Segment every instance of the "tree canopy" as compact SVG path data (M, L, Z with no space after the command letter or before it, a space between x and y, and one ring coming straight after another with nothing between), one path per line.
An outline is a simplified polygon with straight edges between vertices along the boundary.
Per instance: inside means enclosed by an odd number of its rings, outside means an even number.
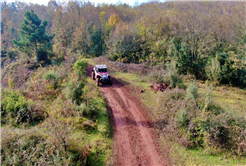
M95 57L105 54L107 54L111 60L127 63L137 63L148 62L151 66L162 65L167 62L176 61L177 69L180 74L194 74L196 78L205 80L211 78L206 70L212 63L217 55L221 71L220 81L224 83L229 83L237 85L241 84L245 85L246 75L246 53L245 48L246 40L246 24L245 2L154 2L146 3L133 7L126 4L119 3L115 5L102 4L97 6L90 2L74 1L66 3L53 1L49 2L48 6L42 6L35 4L26 4L22 2L9 3L2 3L2 21L1 25L2 43L2 54L13 55L13 42L19 48L18 50L30 56L34 55L37 46L36 56L37 60L44 59L48 56L54 55L53 60L61 63L68 55ZM52 36L45 33L45 28L56 35L50 44ZM23 23L20 21L24 15ZM41 20L46 20L41 25ZM36 14L29 10L35 10ZM54 51L52 55L52 46ZM227 75L224 73L231 73Z
M41 25L41 21L37 15L32 9L31 11L27 11L24 15L25 17L21 26L19 39L15 40L13 40L13 43L20 51L25 53L29 55L32 55L35 49L36 59L37 57L37 63L39 63L40 56L39 54L44 48L47 50L45 56L47 56L47 51L50 49L52 49L50 41L55 36L53 35L47 35L45 29L47 25L47 21L45 20Z

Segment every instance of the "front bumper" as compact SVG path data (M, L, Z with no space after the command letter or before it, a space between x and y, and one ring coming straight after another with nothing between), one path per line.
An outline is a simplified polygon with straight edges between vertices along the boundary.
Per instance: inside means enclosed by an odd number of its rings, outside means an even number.
M100 82L104 83L108 83L110 80L108 76L101 76Z

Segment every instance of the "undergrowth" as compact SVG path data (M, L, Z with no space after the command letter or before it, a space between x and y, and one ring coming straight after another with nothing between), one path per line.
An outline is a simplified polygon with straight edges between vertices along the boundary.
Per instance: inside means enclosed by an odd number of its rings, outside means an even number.
M166 156L171 158L173 164L203 164L200 160L208 164L228 164L232 163L236 164L245 163L246 148L245 143L246 121L244 112L245 104L240 100L245 100L245 91L238 88L227 87L222 85L214 87L214 83L210 84L209 81L205 84L200 81L196 81L193 75L180 76L173 70L170 64L164 68L160 67L157 71L155 67L148 71L146 75L134 71L129 70L126 64L127 74L125 70L121 70L118 63L115 63L113 70L116 68L116 72L112 72L116 78L123 81L131 89L131 93L141 100L147 108L153 121L152 127L160 134L160 141L163 141L162 146L169 155ZM155 93L151 90L150 85L157 82L168 82L167 75L173 75L178 77L180 81L176 81L171 77L172 81L176 84L174 89ZM214 156L213 162L204 161L202 156L210 157ZM113 62L104 61L108 65L113 67ZM140 93L139 89L144 89L144 93ZM178 84L183 84L182 88ZM174 148L175 145L180 148ZM98 62L98 58L94 61ZM168 85L171 85L170 80Z
M63 65L57 66L58 65L44 67L40 67L34 71L32 69L30 76L23 84L26 88L6 86L2 86L1 103L1 133L2 138L1 151L1 163L4 165L109 165L113 163L113 159L110 158L111 154L112 135L106 108L108 108L99 90L89 77L88 79L85 74L85 69L88 65L86 61L82 60L78 60L74 65L70 60ZM13 74L19 71L11 71ZM13 77L14 82L17 81L15 77Z

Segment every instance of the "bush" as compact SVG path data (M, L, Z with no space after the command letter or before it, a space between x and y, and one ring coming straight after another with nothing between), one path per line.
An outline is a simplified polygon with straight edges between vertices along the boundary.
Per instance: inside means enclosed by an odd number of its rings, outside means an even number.
M160 69L156 71L153 71L148 74L148 81L152 83L164 83L173 88L177 87L182 89L186 89L186 87L183 82L183 81L179 75L176 70L176 63L170 62L172 63L166 63L166 66L167 70Z
M176 87L184 89L186 89L186 87L183 83L183 80L182 80L177 72L176 65L176 61L171 61L170 63L168 62L165 64L168 71L166 75L163 77L165 78L165 82L171 87L175 88Z
M211 64L207 65L206 70L206 74L210 81L214 83L215 85L219 84L219 83L221 79L221 72L220 61L219 63L218 58L216 55L216 57L211 59Z
M187 113L186 109L182 108L181 109L178 113L177 111L177 118L178 126L181 127L187 127L189 123L189 117Z
M83 116L88 118L94 120L97 118L98 112L98 111L93 102L90 102L87 106L85 110L83 112Z
M8 51L7 53L7 57L12 60L16 57L15 52L13 51Z
M65 67L61 65L62 66L54 66L49 68L49 70L39 70L34 74L38 75L34 78L40 77L39 78L41 77L45 84L47 89L59 91L60 90L65 86L65 82L67 78L69 70Z
M16 92L9 90L5 90L7 91L3 91L2 96L4 98L1 103L1 115L3 116L9 113L12 113L17 114L18 111L23 109L27 109L27 106L28 104L24 96Z
M165 123L164 131L168 138L173 138L188 148L198 148L196 147L204 148L206 152L213 154L217 154L223 152L228 152L232 154L246 155L246 154L243 150L246 146L244 146L246 126L246 122L244 118L232 114L224 110L216 104L212 102L212 94L213 87L208 86L205 95L198 94L198 88L195 82L191 82L188 87L185 95L184 91L178 89L172 90L166 90L165 93L161 93L159 98L157 102L158 114L163 116L159 116Z
M218 59L221 65L221 83L230 84L232 84L237 85L238 81L237 69L235 68L234 67L234 61L230 60L230 58L228 54L229 53L221 53L219 54L218 55Z
M199 96L198 91L198 87L195 82L196 81L192 81L188 86L187 91L186 100L190 100L189 99L193 101L195 105L196 107L197 105L197 99Z
M81 101L82 103L83 88L85 85L86 84L82 81L72 81L74 80L70 81L67 85L66 92L66 97L70 99L78 105L80 105Z
M57 75L55 71L54 70L50 70L48 71L43 75L43 79L53 81L57 79Z
M166 82L165 76L166 74L167 73L163 70L159 70L157 71L151 72L148 76L150 82L155 83L162 83Z
M168 122L172 123L174 116L176 119L176 115L179 110L181 110L182 106L182 102L184 101L185 95L185 91L180 89L176 89L174 90L166 90L165 93L161 93L157 101L157 106L160 113L167 123Z
M85 148L75 143L75 139L72 139L72 135L73 129L68 125L58 120L56 120L51 123L45 125L46 128L35 128L26 130L7 128L2 129L3 131L2 137L1 160L2 165L83 165L87 157L82 153ZM76 141L83 141L81 139Z
M80 60L76 61L76 62L73 67L74 71L74 72L78 78L78 79L82 79L82 77L86 75L86 70L85 70L88 65L87 61L83 60Z
M193 60L190 50L189 52L189 48L186 42L182 41L182 39L180 38L174 38L176 37L172 38L171 37L167 51L169 57L171 57L176 60L176 69L179 74L192 74L193 70Z
M59 80L57 72L54 71L54 70L50 70L44 73L46 74L43 75L43 79L49 82L54 88L55 89L57 89L59 87L59 83L58 80L59 82L58 78Z
M35 108L35 102L34 104L32 100L27 101L25 97L17 92L7 90L2 93L2 96L4 99L3 98L1 105L1 116L2 118L1 123L16 125L18 125L22 123L36 123L42 120L43 120L43 111L39 111L41 110Z
M83 89L85 85L84 80L86 78L84 78L86 74L86 70L85 70L88 65L87 61L82 60L78 60L73 66L74 72L76 76L76 79L74 76L72 79L66 86L66 97L70 99L78 105L80 105L82 101Z
M3 128L4 132L2 135L2 143L1 156L2 154L1 163L4 165L26 165L43 164L47 164L51 163L53 159L53 155L49 153L49 150L52 146L52 144L50 143L41 135L39 130L32 130L23 132L23 131L15 129L15 130L7 128Z

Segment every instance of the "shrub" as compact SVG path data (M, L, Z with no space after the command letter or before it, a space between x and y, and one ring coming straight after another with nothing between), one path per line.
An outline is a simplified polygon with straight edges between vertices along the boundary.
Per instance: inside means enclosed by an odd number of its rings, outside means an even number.
M186 99L186 100L190 100L189 99L193 101L196 107L197 105L197 98L199 97L198 92L198 87L195 82L196 81L192 81L188 86L187 90Z
M177 38L173 37L175 38L171 38L169 44L167 52L169 57L171 57L176 60L176 71L180 74L186 74L190 73L190 75L193 71L193 64L192 60L193 60L191 53L189 50L189 48L186 42L182 41L182 39L181 38Z
M32 72L28 69L27 69L25 65L22 61L18 61L14 63L12 63L8 65L2 70L1 75L1 80L3 80L1 85L5 87L7 87L8 84L5 84L4 80L9 80L10 77L11 81L12 82L8 82L12 84L13 85L9 85L9 87L14 88L25 88L26 82L31 74Z
M49 155L49 150L52 146L53 145L48 142L47 142L45 138L41 135L40 131L35 130L31 130L23 132L24 131L20 130L15 129L15 130L8 128L3 128L4 132L2 135L2 143L1 156L2 154L1 163L4 165L25 165L44 164L48 164L52 162L53 154Z
M181 127L187 127L189 123L189 117L185 108L181 108L181 110L177 112L177 118L178 126Z
M14 80L10 77L12 76L9 76L8 81L9 88L13 89L15 85L14 82Z
M163 83L167 80L165 78L166 72L163 70L159 70L157 71L151 72L148 76L150 82L155 83Z
M173 90L166 90L165 93L161 93L157 101L157 103L158 111L161 119L163 117L166 122L168 122L172 123L174 117L175 118L176 118L176 114L182 107L182 103L184 100L185 96L185 92L184 90L177 89Z
M206 70L206 74L210 81L214 83L215 85L219 84L219 83L221 79L221 68L220 63L217 56L216 57L211 59L211 64L207 65Z
M234 66L234 61L230 60L229 54L227 53L219 53L218 55L218 59L221 65L221 83L232 84L236 85L238 80L237 70Z
M70 99L72 99L72 101L79 105L80 105L80 104L82 101L83 88L85 85L86 84L82 81L72 81L74 80L70 81L67 85L66 92L66 97Z
M212 94L213 86L207 86L206 94L202 95L198 93L198 87L193 80L189 85L187 89L185 95L184 91L178 89L172 90L166 90L165 93L161 93L159 98L157 104L159 118L165 122L165 126L161 128L163 128L164 135L168 135L167 137L175 140L179 142L183 145L188 148L198 148L196 147L204 148L206 152L213 154L217 154L221 152L228 152L232 154L246 155L243 151L245 140L246 123L245 119L240 117L236 115L231 114L224 110L216 104L212 102Z
M13 112L11 113L17 114L18 111L22 109L26 109L28 104L24 96L16 92L9 90L5 90L2 95L4 99L2 100L1 105L1 115L4 116L4 115Z
M80 144L76 143L74 139L72 139L73 128L67 124L58 120L51 119L55 121L51 122L49 121L45 126L45 128L34 128L25 130L8 128L3 128L2 138L1 159L1 163L4 165L82 165L87 158L87 156L83 153L82 153L85 148L80 146ZM83 141L81 139L76 141Z
M83 111L83 115L84 117L88 117L90 119L95 120L97 118L98 112L98 111L93 102L90 102L87 106L85 110Z
M35 107L35 103L32 102L32 100L27 101L25 97L21 94L17 92L7 90L2 93L3 98L1 105L1 116L2 118L1 123L11 124L16 125L23 123L36 123L42 120L43 120L43 112L38 109L36 111Z
M183 80L182 80L177 72L176 65L176 61L171 61L170 63L168 62L165 64L168 72L167 73L164 77L165 78L165 82L171 87L175 88L176 87L184 89L186 89L186 87L183 83Z
M7 53L7 57L12 60L16 57L14 56L16 56L14 51L8 51Z
M84 81L84 77L86 73L86 71L85 69L88 65L87 61L82 60L78 60L73 66L74 72L76 76L76 78L72 77L74 78L66 85L66 97L70 99L78 105L80 105L82 101L83 89L85 85Z
M58 98L53 101L51 105L47 111L49 115L49 117L65 117L63 118L68 117L73 117L80 116L80 115L76 113L76 105L70 100L65 100L63 96L64 95L60 95Z
M54 70L50 70L48 71L43 75L43 79L52 81L57 79L57 75L55 71Z
M76 62L73 67L74 71L74 72L78 78L78 79L82 79L82 77L86 75L86 70L85 70L88 65L87 61L83 60L80 60L76 61Z
M55 89L57 89L59 86L58 78L59 80L57 72L54 71L54 70L50 70L44 73L46 74L43 75L43 79L48 81L54 88Z

